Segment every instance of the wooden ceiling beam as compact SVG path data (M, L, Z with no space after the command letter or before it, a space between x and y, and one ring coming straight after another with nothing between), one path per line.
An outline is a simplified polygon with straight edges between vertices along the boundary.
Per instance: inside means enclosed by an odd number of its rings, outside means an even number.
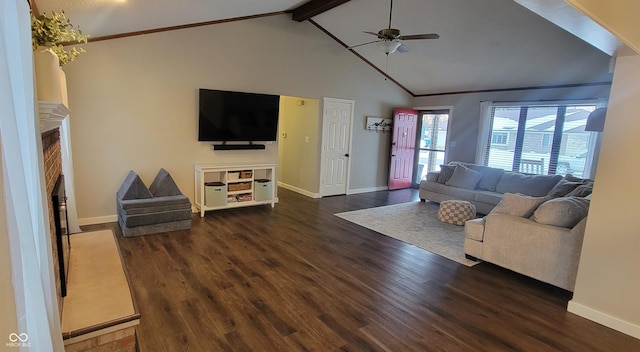
M40 15L40 13L37 7L35 0L27 0L28 4L29 3L31 11L35 17L41 16Z
M295 21L301 22L309 19L319 14L320 14L351 0L310 0L304 4L292 10L292 19Z

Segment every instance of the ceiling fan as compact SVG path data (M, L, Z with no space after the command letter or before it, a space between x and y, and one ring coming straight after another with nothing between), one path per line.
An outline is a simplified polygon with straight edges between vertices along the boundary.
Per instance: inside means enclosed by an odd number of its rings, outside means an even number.
M435 33L427 34L402 35L399 29L392 28L391 24L393 5L393 0L391 0L389 16L389 23L388 27L381 30L376 33L368 31L362 31L365 33L377 36L379 38L374 41L364 43L349 47L346 49L351 49L362 46L375 43L388 55L397 51L402 53L408 51L408 47L403 44L402 40L438 39L439 35Z

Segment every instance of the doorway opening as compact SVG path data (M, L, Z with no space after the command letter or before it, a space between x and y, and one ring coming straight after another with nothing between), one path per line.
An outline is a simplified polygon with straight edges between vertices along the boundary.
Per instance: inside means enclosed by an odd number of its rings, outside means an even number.
M305 97L281 96L280 103L277 174L278 186L314 198L319 198L320 160L320 148L321 134L319 122L320 118L318 114L320 107L319 99Z

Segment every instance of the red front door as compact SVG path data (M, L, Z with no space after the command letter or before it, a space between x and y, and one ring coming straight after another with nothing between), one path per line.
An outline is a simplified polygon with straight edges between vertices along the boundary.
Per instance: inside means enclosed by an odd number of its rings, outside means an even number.
M388 189L391 190L411 187L412 183L414 159L417 133L418 112L412 109L400 108L395 108L394 113L390 168Z

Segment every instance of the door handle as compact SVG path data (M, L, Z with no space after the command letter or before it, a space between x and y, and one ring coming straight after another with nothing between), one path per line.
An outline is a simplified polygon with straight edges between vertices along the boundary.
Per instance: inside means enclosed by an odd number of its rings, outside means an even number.
M349 157L350 155L348 153L343 155L346 157Z

